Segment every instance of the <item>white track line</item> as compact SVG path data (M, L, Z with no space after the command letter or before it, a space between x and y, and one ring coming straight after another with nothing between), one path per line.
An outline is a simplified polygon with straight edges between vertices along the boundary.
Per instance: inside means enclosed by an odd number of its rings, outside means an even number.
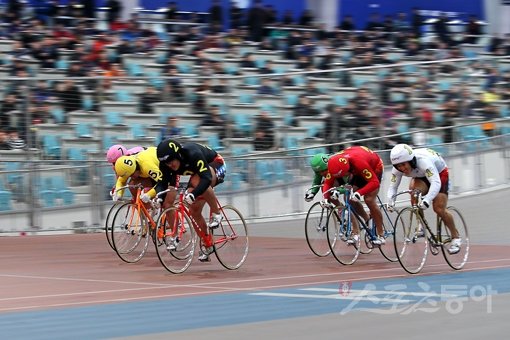
M237 292L286 288L301 286L319 285L338 282L338 278L332 280L275 285L252 287L247 288L217 287L207 287L206 284L180 285L173 285L127 289L133 291L167 288L184 287L206 288L211 290L206 291L157 295L148 295L141 297L134 297L113 299L109 299L81 302L74 302L55 304L45 304L20 307L0 308L0 312L27 310L56 307L63 307L112 303L118 303L143 300L190 296L230 292ZM253 280L226 281L221 284L227 284L243 282L263 281L272 280L287 280L290 278L300 278L318 276L340 275L379 271L387 271L393 269L371 269L373 270L354 271L348 272L298 276L269 278ZM384 279L402 277L408 277L429 276L433 274L444 274L448 272L438 271L421 274L410 275L405 273L392 275L366 276L359 278L351 278L350 281L361 281L379 279ZM53 297L77 296L120 292L124 290L114 290L110 291L86 292L51 295ZM492 266L490 267L483 267L463 269L462 271L472 271L507 268L509 266ZM45 296L43 296L0 299L0 301L34 299L41 298ZM480 261L482 263L493 261ZM502 261L498 259L494 262ZM402 271L400 267L398 269Z

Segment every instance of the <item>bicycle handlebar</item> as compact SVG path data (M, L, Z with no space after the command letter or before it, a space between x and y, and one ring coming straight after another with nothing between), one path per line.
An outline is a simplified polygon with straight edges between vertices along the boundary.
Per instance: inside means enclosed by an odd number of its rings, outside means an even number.
M409 189L397 193L392 196L393 201L397 196L399 196L403 194L411 194L415 199L413 206L414 207L418 206L422 199L422 194L421 190L417 189Z

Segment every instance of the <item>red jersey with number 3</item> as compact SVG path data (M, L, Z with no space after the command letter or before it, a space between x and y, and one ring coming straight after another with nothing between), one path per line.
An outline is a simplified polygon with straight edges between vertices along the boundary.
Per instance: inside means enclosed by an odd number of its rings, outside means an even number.
M351 180L357 183L357 179L362 179L366 184L358 189L357 192L362 196L379 188L382 175L384 168L382 159L375 152L364 146L353 146L331 156L329 160L334 159L346 158L349 163L349 172L355 177ZM334 186L335 178L328 173L325 180L323 190L326 191Z

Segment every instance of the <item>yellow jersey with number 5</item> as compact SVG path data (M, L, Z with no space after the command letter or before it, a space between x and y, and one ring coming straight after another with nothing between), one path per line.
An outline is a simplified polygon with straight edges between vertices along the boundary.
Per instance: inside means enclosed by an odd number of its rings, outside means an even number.
M156 147L150 147L135 155L136 160L137 164L137 168L140 172L139 177L144 178L150 178L156 183L162 180L162 174L159 168L159 161L156 154ZM117 189L125 185L130 177L118 177L116 185ZM155 194L155 190L153 189L148 193L152 198Z

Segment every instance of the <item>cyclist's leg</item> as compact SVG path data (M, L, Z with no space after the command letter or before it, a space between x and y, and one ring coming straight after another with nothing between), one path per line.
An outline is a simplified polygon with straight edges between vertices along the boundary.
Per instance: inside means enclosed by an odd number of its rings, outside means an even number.
M459 238L459 233L455 225L453 217L451 213L446 209L448 199L447 195L443 193L439 193L433 201L433 209L436 214L443 220L443 222L449 230L451 235L452 239Z
M378 236L383 237L384 235L383 220L382 213L379 207L377 200L377 195L380 189L376 189L369 193L365 194L364 200L370 212L370 214L374 221L376 226Z

